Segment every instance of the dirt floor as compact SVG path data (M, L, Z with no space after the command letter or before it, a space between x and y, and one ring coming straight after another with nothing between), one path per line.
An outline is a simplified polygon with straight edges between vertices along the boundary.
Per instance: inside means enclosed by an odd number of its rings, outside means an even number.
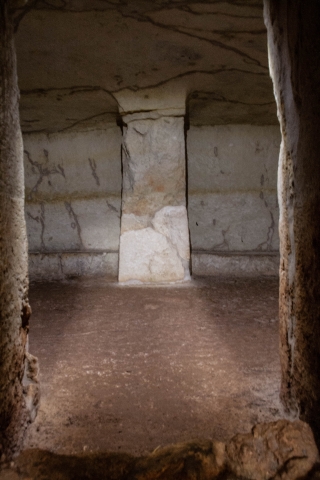
M30 334L30 351L40 359L42 399L37 419L30 428L25 443L25 448L39 448L62 454L74 454L106 451L142 455L160 446L190 440L194 438L228 440L237 432L247 432L254 423L277 420L281 415L278 397L280 376L278 346L278 281L274 279L198 279L186 286L172 287L126 287L101 280L76 280L65 283L31 284L30 298L33 311Z

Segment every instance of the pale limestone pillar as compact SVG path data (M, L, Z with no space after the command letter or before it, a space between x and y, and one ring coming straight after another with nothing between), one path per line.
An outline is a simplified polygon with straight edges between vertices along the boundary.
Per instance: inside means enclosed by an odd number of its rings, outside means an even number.
M123 175L121 230L119 260L119 282L139 281L146 283L159 283L178 282L189 280L190 276L189 270L190 252L188 222L186 206L186 164L184 122L184 109L174 109L128 114L123 117L124 124L122 150Z

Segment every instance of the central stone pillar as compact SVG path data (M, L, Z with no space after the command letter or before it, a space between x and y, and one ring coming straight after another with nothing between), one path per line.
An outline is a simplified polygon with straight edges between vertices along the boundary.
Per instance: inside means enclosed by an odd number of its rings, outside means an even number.
M190 255L189 234L186 204L186 163L184 121L185 108L134 113L122 116L124 124L122 150L123 178L121 227L119 261L119 282L167 283L185 281L190 279L189 267Z

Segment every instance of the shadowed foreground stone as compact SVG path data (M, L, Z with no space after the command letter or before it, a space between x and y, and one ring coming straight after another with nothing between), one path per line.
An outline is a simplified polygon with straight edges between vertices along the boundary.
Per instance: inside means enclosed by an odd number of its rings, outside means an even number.
M16 62L12 19L9 12L9 1L3 0L0 4L0 461L10 458L19 451L27 425L35 418L39 400L39 392L37 359L27 352L29 324L31 310L28 299L28 259L26 229L24 213L24 189L23 150L19 118L19 93L17 81Z
M301 421L290 422L286 420L281 420L277 422L256 425L249 434L238 434L227 444L227 451L229 467L235 474L241 477L257 480L278 479L292 479L304 478L306 474L310 471L316 462L318 457L318 453L311 429L307 424Z
M249 434L239 434L233 437L227 445L221 442L206 440L196 440L192 442L178 444L157 449L147 457L136 457L125 454L102 453L79 456L66 456L40 450L26 450L19 456L14 464L0 472L0 480L11 480L24 479L43 480L49 478L53 480L79 480L83 479L134 480L206 480L215 479L226 480L245 479L264 480L273 479L292 480L305 478L318 479L319 469L317 465L318 453L310 426L300 421L290 422L286 420L279 421L255 426Z
M265 20L268 31L268 43L271 75L273 80L282 137L279 161L278 180L280 251L280 310L279 314L280 326L280 357L282 370L281 397L286 409L290 414L297 415L312 426L317 442L320 442L320 387L319 376L320 354L320 303L319 299L320 247L320 223L314 219L319 219L320 209L320 171L319 152L320 148L319 121L320 95L319 91L320 73L320 52L318 47L320 39L320 3L316 0L303 1L273 0L265 0Z

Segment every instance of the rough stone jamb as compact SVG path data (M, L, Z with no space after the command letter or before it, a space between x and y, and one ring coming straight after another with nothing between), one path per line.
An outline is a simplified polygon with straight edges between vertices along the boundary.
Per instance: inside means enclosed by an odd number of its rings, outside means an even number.
M307 421L312 425L319 441L320 425L320 230L320 39L320 3L316 0L264 0L264 13L268 34L269 64L274 87L282 136L279 164L278 189L280 212L279 232L280 236L280 351L282 371L281 399L289 412Z
M27 351L28 324L31 311L28 301L28 259L26 230L24 214L24 179L22 138L19 120L19 93L17 84L16 61L13 37L13 27L8 11L8 0L1 0L0 5L0 462L12 457L20 448L26 425L34 418L38 401L37 362Z

